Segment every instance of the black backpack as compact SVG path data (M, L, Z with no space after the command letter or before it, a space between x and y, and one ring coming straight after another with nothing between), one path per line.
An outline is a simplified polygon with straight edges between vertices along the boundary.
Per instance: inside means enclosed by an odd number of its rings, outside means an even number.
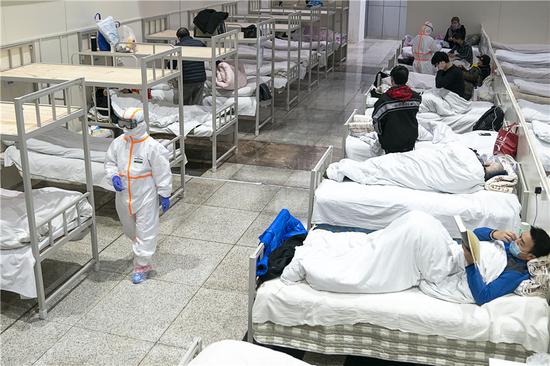
M504 111L499 107L493 106L481 116L479 120L474 124L473 130L488 130L499 131L503 124L504 118Z
M240 28L243 33L244 38L257 38L257 29L255 25L251 25L249 26L244 28Z

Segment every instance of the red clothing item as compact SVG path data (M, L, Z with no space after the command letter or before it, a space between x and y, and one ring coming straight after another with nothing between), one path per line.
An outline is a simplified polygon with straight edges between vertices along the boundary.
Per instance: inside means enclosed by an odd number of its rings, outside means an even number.
M413 93L409 86L405 85L401 86L396 86L391 88L387 91L387 95L391 97L393 99L404 101L410 100L412 98L413 94Z

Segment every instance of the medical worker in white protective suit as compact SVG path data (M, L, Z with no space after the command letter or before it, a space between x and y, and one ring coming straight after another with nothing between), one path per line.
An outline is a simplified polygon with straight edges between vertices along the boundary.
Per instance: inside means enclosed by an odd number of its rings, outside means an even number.
M432 55L440 49L440 48L435 40L431 36L433 29L432 22L426 21L422 27L420 33L412 40L412 49L414 57L413 68L414 72L426 74L435 74L435 69L431 63Z
M105 160L105 170L108 181L111 182L116 191L116 209L126 236L133 240L134 266L132 280L135 284L143 282L152 268L151 259L156 249L159 226L159 195L163 211L167 210L170 206L169 198L171 194L172 184L172 179L169 161L169 153L167 149L148 135L146 124L143 120L143 111L139 108L128 108L119 123L119 127L123 129L124 134L116 138L111 144L107 152Z

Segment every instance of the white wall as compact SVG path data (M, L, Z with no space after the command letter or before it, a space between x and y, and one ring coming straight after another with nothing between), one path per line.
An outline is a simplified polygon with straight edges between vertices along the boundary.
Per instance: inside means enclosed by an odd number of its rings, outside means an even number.
M422 24L428 19L433 23L435 34L444 34L448 27L453 16L458 16L466 28L468 34L479 33L481 24L483 24L492 40L510 43L550 43L550 1L466 1L407 1L407 34L417 34Z
M104 16L111 15L122 23L130 22L136 34L141 32L141 24L139 20L143 18L172 13L170 27L176 27L187 23L186 10L204 7L212 7L228 1L213 0L193 1L181 0L173 1L167 0L145 1L116 1L50 0L48 1L4 1L0 2L1 14L1 25L0 44L5 45L58 34L78 31L82 29L94 27L95 23L93 17L98 11Z

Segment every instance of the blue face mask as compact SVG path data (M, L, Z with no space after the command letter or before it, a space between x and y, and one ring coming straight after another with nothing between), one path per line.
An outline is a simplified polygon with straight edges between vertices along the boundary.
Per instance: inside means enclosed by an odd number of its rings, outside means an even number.
M513 241L512 243L511 241L509 248L510 254L517 258L519 258L519 256L521 253L521 251L519 247L515 241Z

